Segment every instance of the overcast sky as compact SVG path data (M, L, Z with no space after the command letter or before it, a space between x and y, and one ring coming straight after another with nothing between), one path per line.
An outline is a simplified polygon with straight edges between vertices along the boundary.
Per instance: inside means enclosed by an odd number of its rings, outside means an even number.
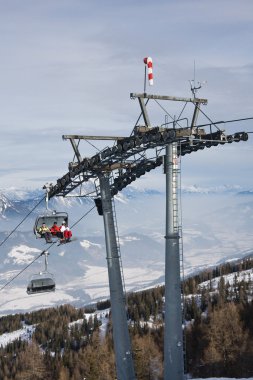
M195 62L195 81L207 81L197 95L208 99L208 105L202 109L208 117L214 121L253 117L253 0L156 0L101 1L97 0L0 0L0 126L1 130L0 149L0 189L12 186L26 188L40 188L48 181L55 181L67 172L68 163L74 156L69 142L61 140L62 134L109 135L129 136L139 115L139 106L137 100L130 100L129 92L143 92L144 72L143 58L149 56L153 58L154 87L147 87L147 92L156 94L191 97L189 80L193 79ZM249 188L253 187L252 172L253 144L252 138L247 142L236 143L195 153L182 159L182 182L187 185L194 184L201 185L238 184ZM228 133L242 130L253 131L253 121L229 124L225 126ZM177 116L182 108L183 104L162 103L169 114ZM160 110L150 115L153 125L164 122L164 113ZM95 155L95 150L86 144L82 146L82 156ZM141 181L145 185L150 185L149 177ZM209 122L202 114L199 122Z

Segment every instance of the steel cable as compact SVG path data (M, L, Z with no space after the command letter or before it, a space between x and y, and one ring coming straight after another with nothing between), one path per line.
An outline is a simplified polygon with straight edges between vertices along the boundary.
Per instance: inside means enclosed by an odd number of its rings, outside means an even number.
M2 290L13 281L29 267L40 257L44 254L45 250L43 250L35 259L24 268L11 279L4 285L0 288L0 292ZM76 226L79 222L93 210L96 206L94 206L79 219L70 227L71 229ZM47 250L51 248L56 242L54 242L50 244L50 245L47 249Z
M1 247L9 238L18 228L28 217L39 205L45 198L45 195L34 207L23 219L11 232L0 244Z

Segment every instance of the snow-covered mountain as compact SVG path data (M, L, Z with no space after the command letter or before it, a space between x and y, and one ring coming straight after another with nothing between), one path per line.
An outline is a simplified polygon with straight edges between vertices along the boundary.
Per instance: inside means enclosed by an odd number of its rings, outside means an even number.
M7 189L0 189L0 218L12 218L16 216L23 217L38 204L45 195L45 191L41 189L31 190L26 190L20 189L11 188ZM198 195L212 195L216 194L221 195L226 195L249 196L253 195L253 189L245 189L239 185L224 185L208 187L193 185L190 186L182 186L181 194ZM124 202L145 196L154 196L158 195L165 196L165 192L149 188L139 189L132 186L129 186L115 197L120 201ZM70 196L72 197L55 197L50 200L49 205L51 209L65 208L70 209L76 206L86 204L91 202L90 198L81 198ZM43 200L34 211L35 215L45 210L45 203ZM91 183L86 185L88 193L91 189Z
M27 296L26 289L30 274L37 273L44 268L44 258L40 257L13 281L1 291L0 315L21 311L27 311L60 304L69 303L79 306L107 297L109 293L103 223L103 218L97 214L96 207L89 213L94 204L92 200L80 198L68 198L64 199L55 197L50 204L51 208L69 212L70 227L79 221L73 228L73 233L78 239L65 246L53 246L49 251L49 271L54 274L57 286L56 293ZM184 259L185 274L189 274L224 261L238 258L251 254L253 250L253 199L251 194L240 196L242 189L237 187L224 187L223 190L207 192L194 186L195 191L184 189L181 194ZM163 283L164 279L164 267L165 195L162 191L140 190L129 187L115 200L125 283L127 290L137 290ZM45 205L41 204L0 247L1 258L0 267L0 287L4 286L10 279L14 277L35 259L46 246L44 240L36 239L32 231L36 215L45 211ZM3 210L3 217L0 221L0 244L43 196L43 191L14 191L4 192L3 200L6 206ZM81 219L87 212L87 216Z
M6 218L6 214L11 210L14 212L17 212L14 202L10 201L4 194L0 193L0 218Z

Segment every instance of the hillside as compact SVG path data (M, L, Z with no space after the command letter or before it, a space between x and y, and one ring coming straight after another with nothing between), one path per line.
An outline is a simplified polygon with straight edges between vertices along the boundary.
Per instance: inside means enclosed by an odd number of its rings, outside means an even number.
M44 375L50 371L50 379L70 379L77 380L82 376L104 380L113 378L114 372L109 301L104 301L85 309L76 309L69 305L46 309L30 313L12 315L0 318L0 354L1 360L0 375L7 380L17 378L19 371L37 375L38 368ZM187 373L194 378L214 376L218 378L235 376L239 378L253 376L252 358L253 352L253 326L252 322L253 302L253 258L246 259L223 265L201 272L194 276L187 278L184 284L185 293L185 328ZM162 379L163 321L164 286L133 293L127 295L129 326L132 341L137 379L144 378L149 373L149 379ZM11 369L7 364L11 354L18 363L22 355L30 355L32 350L32 362L27 360L25 366L12 364ZM100 369L91 365L98 360L100 364ZM45 354L39 354L37 347ZM209 281L201 281L208 276ZM240 359L240 368L237 364ZM228 313L232 318L227 318Z

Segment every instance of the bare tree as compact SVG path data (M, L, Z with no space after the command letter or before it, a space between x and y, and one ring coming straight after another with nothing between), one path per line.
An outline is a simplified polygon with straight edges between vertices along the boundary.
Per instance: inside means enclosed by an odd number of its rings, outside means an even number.
M49 380L50 378L48 371L44 363L44 359L42 354L40 351L39 347L36 343L32 341L27 346L25 350L21 353L19 358L21 364L21 368L18 375L16 376L16 380L39 380L43 379L43 380L47 379Z
M248 332L244 331L242 322L241 322L238 309L234 303L229 303L220 308L215 309L210 316L210 322L209 329L207 334L209 343L207 348L204 353L204 362L212 366L214 375L229 375L234 373L235 368L242 358L246 350L248 338Z

